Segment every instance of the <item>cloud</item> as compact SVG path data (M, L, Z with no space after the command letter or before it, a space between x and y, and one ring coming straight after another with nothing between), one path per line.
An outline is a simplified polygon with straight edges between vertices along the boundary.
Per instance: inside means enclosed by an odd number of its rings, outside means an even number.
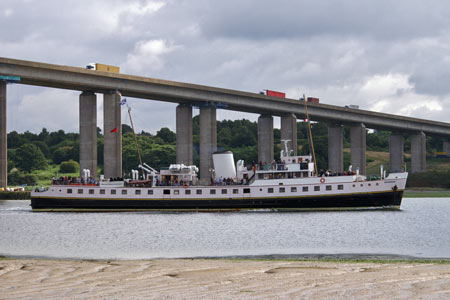
M211 38L219 36L255 39L295 37L307 38L313 36L333 35L346 36L359 36L372 37L378 39L400 39L438 34L440 29L444 26L449 26L445 11L446 1L434 1L432 6L421 1L402 0L393 2L388 0L374 1L365 0L361 1L339 0L341 1L328 0L319 2L311 0L294 1L282 0L278 2L250 0L245 2L234 0L218 3L210 9L209 17L203 21L205 32ZM427 22L418 22L418 20L427 20Z
M145 73L151 73L152 71L159 70L163 67L165 63L164 56L168 53L182 48L181 46L169 44L167 41L160 39L155 39L157 40L140 41L136 44L135 49L132 53L128 55L126 63L123 65L123 69L130 72Z
M450 115L445 107L450 107L450 45L450 4L443 0L428 2L413 0L387 1L313 0L287 1L249 0L245 1L175 0L143 1L107 0L33 1L3 0L0 15L0 44L2 56L68 65L84 66L91 61L120 66L123 73L187 82L253 92L268 89L284 91L291 99L303 95L320 97L321 102L342 106L355 103L362 108L450 122ZM20 113L31 113L38 103L57 114L52 106L62 101L74 109L78 102L78 92L71 93L39 88L30 89L22 87L25 92L8 96L11 103L27 102ZM174 127L175 109L173 104L135 100L132 105L138 120L140 113L146 117L138 126L143 130L150 131L165 126ZM76 114L71 117L56 120L50 125L73 131L78 131ZM32 115L19 124L11 125L11 129L33 129L41 123ZM219 118L236 118L240 116L256 120L256 115L218 111ZM16 105L12 104L9 110L14 111ZM98 106L101 110L100 97Z
M38 92L24 95L15 106L17 107L8 113L23 122L16 124L17 128L12 128L13 130L24 131L28 130L32 132L40 132L42 128L46 128L50 131L55 131L62 129L71 132L79 132L78 113L78 93L70 91L55 89L45 89Z

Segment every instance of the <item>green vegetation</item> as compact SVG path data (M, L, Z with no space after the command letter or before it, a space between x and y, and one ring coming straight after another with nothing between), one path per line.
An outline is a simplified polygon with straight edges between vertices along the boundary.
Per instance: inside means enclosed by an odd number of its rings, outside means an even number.
M49 132L44 127L38 135L30 132L20 133L13 131L8 134L8 181L10 185L49 185L53 176L78 176L80 170L79 163L79 133L66 133L62 130ZM229 150L233 151L235 159L243 159L248 165L252 162L258 162L257 123L244 119L234 121L226 120L217 122L217 142L218 150ZM153 134L143 131L137 134L137 138L143 161L155 168L159 169L175 162L176 156L176 134L167 128L161 128L157 133ZM407 187L429 187L450 188L450 158L432 158L435 152L441 151L443 141L439 138L427 137L427 150L430 156L427 160L428 169L433 171L420 174L410 174ZM382 164L389 173L389 139L390 133L385 131L376 131L367 133L367 175L379 175ZM328 169L328 125L324 123L311 123L318 168ZM131 127L127 125L122 125L123 143L123 168L126 177L130 175L131 169L136 169L139 163L138 156ZM306 123L297 122L298 154L310 154ZM193 122L194 164L199 165L199 135L200 129L199 116L195 116ZM344 128L344 169L348 168L350 164L350 128ZM103 136L100 128L97 128L98 136L97 152L99 168L98 174L102 174L103 166ZM280 139L280 129L274 129L274 147L275 159L279 158L281 148ZM409 139L405 134L405 161L410 170Z
M444 189L424 188L419 189L407 189L404 193L404 197L407 198L428 198L443 197L450 198L450 190Z
M19 200L30 199L30 191L26 191L22 192L21 191L17 192L0 192L0 200Z
M80 167L78 163L72 160L61 162L59 172L62 173L76 173L79 171Z

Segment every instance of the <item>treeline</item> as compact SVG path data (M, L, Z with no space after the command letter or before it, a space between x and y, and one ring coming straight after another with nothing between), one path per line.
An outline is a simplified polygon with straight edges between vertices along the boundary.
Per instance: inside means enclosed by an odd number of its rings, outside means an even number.
M34 185L35 179L31 173L35 170L44 170L50 165L60 165L60 172L74 173L79 171L79 133L66 133L62 130L51 132L44 128L38 135L30 132L20 133L13 131L8 134L8 177L11 185L26 183ZM217 122L217 142L218 150L229 150L233 151L235 159L243 159L248 163L258 160L257 129L257 123L244 119L234 121L226 120ZM137 138L141 154L142 160L156 169L167 166L176 161L176 134L167 128L162 128L154 135L144 131L137 134ZM328 128L326 123L311 123L317 163L320 168L327 168L328 156ZM127 173L137 168L139 161L134 139L130 126L123 124L122 128L123 142L123 170ZM367 133L367 150L380 151L389 151L389 140L390 132L381 131ZM298 144L298 153L303 154L310 154L306 123L297 122ZM199 135L200 131L199 116L195 116L193 122L194 164L199 165ZM97 128L98 143L97 148L98 163L101 175L103 168L103 136L100 128ZM442 139L427 137L427 151L431 153L442 150ZM275 159L279 158L281 148L280 141L280 129L274 129L274 147ZM344 147L350 148L350 129L345 127L344 138ZM405 135L405 152L409 152L410 144L409 137ZM349 156L347 153L344 160L345 168L349 163Z

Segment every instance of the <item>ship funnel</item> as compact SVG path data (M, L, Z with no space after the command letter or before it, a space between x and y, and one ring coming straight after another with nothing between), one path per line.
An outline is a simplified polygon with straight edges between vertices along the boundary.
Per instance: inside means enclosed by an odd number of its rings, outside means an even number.
M236 178L236 169L234 164L234 160L233 153L230 151L223 151L221 152L216 152L212 154L215 173L216 178Z

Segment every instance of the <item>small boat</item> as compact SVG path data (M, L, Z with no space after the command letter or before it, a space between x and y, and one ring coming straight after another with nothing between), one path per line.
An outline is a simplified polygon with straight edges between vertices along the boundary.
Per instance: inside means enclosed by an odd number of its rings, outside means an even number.
M408 176L408 172L386 174L383 170L377 178L368 178L360 174L358 170L339 173L328 171L317 174L311 155L295 156L287 150L287 143L281 153L279 162L261 163L245 167L242 160L234 163L233 153L229 151L213 153L214 168L211 172L211 177L208 183L199 182L197 175L198 167L179 164L172 165L168 168L157 171L146 164L138 165L144 175L139 175L139 170L133 170L131 179L107 179L101 178L98 182L90 178L75 181L78 185L74 185L66 180L54 180L51 186L44 190L36 190L31 193L31 205L33 211L79 211L83 212L144 211L247 211L260 209L278 211L381 209L400 209L403 194Z

